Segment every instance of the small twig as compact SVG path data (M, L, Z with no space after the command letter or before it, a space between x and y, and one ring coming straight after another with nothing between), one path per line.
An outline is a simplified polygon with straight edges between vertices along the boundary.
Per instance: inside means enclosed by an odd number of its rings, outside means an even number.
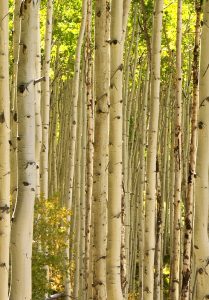
M120 64L113 74L112 75L110 79L112 79L116 73L116 72L120 70L121 72L123 69L123 64Z
M208 70L209 66L209 64L208 64L204 73L203 76L203 78Z
M6 12L6 15L2 18L1 22L9 15L9 11L7 14Z
M40 82L43 81L45 81L46 80L45 76L42 77L38 79L35 79L34 81L34 85L35 85Z

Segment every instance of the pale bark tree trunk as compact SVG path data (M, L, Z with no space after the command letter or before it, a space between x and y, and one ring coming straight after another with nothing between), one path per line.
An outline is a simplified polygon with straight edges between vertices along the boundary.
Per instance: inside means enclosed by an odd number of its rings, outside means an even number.
M124 177L123 175L124 187L124 204L125 202L124 209L125 240L126 268L126 288L125 292L127 296L129 287L129 283L130 255L129 241L130 237L130 229L131 225L130 218L130 201L131 195L130 190L131 174L129 177L129 138L130 116L130 112L132 97L128 98L129 94L128 92L129 90L130 68L131 51L133 47L134 43L134 39L136 31L137 26L136 19L137 15L135 12L134 15L133 30L132 32L131 41L124 59L124 63L125 71L124 69L125 78L123 88L123 171Z
M9 268L9 255L10 233L10 154L9 150L10 134L10 108L9 85L9 47L8 49L9 41L8 18L8 1L1 1L0 4L0 73L0 156L1 160L0 165L0 279L0 291L2 300L8 300L8 290Z
M50 73L49 75L50 69L51 52L52 34L52 26L53 4L53 0L47 0L47 13L45 31L45 46L44 55L43 68L42 75L46 78L42 83L41 89L42 89L41 105L42 105L41 111L42 121L42 146L40 160L40 192L44 199L48 199L48 169L49 135L49 121L50 99Z
M69 170L68 185L67 190L68 188L68 193L66 201L66 206L67 208L71 208L72 202L72 198L73 186L75 166L74 167L75 161L75 149L77 134L77 106L79 93L80 71L81 53L84 37L86 23L87 13L87 0L83 0L82 5L82 19L81 24L78 41L77 44L75 57L74 74L72 89L72 98L70 122L71 122L70 129L70 136L71 142L70 140L69 159L70 159L69 164Z
M75 225L76 223L74 235L75 234L74 246L75 252L75 266L74 279L74 283L73 294L72 292L73 299L80 299L80 294L79 292L81 289L79 277L80 271L80 253L81 231L81 215L80 198L81 186L80 188L81 180L81 156L82 152L81 148L82 130L82 122L83 124L82 115L82 106L81 102L82 92L82 82L80 79L80 88L78 104L78 120L77 133L76 154L76 167L75 172L76 170L75 183L75 190L74 195L75 207L74 214L76 219L75 223Z
M109 175L108 198L108 232L107 255L107 293L108 299L117 300L123 299L121 286L120 263L121 241L121 232L122 234L121 219L122 183L122 101L123 55L122 39L123 11L123 3L119 0L113 0L111 8L111 37L110 41L111 45L111 65L110 92L110 125L109 148Z
M144 300L153 300L154 276L153 277L154 267L155 241L155 219L156 213L155 209L156 203L156 197L155 193L156 185L156 166L157 144L158 121L159 115L159 104L160 82L160 64L161 42L162 23L163 5L163 0L158 0L160 1L155 1L152 42L151 74L151 104L150 119L148 139L147 162L147 184L146 193L145 216L145 229L144 260Z
M34 2L27 0L21 3L20 14L22 17L22 24L20 44L20 53L18 75L17 85L18 89L17 95L18 109L18 128L19 132L18 143L18 166L19 170L18 181L18 194L17 203L12 228L11 246L12 250L12 273L11 300L31 300L31 262L32 250L33 228L33 215L35 195L36 181L35 145L35 103L34 99L35 69L35 56L34 41L36 22L36 17L38 6L38 2Z
M87 116L87 162L86 171L87 175L86 182L86 207L85 238L85 269L86 275L85 282L86 295L87 299L90 299L90 294L92 290L92 274L90 271L90 257L91 253L90 244L91 235L92 215L92 201L93 179L93 167L94 145L94 108L93 89L92 54L92 48L91 33L92 5L92 1L88 0L87 5L87 13L86 34L85 57L86 63L85 76L86 94Z
M181 218L180 220L181 212L181 190L182 168L182 154L181 156L182 148L182 137L181 139L182 131L181 119L182 105L182 81L181 58L181 52L182 30L182 1L178 0L177 17L177 26L176 49L176 90L175 113L175 143L174 148L175 170L175 178L174 195L174 199L173 232L173 246L172 253L171 280L172 278L171 287L171 300L179 300L180 271L180 253L181 231Z
M76 49L74 69L74 76L73 80L71 105L70 126L70 134L69 157L69 161L68 176L64 179L68 181L67 182L66 187L67 195L65 195L64 204L67 209L72 209L72 201L73 187L75 167L75 150L77 134L77 108L79 92L80 72L81 53L83 42L85 30L87 14L87 0L82 0L82 18L79 35ZM70 300L70 277L67 275L65 282L65 300ZM68 260L69 258L69 247L66 247L66 253ZM69 239L66 243L69 244Z
M187 185L187 196L185 206L185 218L184 241L183 264L183 268L182 273L183 277L182 281L181 300L189 300L191 293L190 283L192 270L191 261L192 240L193 234L193 209L194 203L193 199L194 193L194 187L196 171L197 140L197 118L199 107L199 55L200 33L200 20L201 8L200 1L196 0L195 4L196 12L195 37L195 42L193 54L193 95L191 127L191 137L190 152L189 169L189 173Z
M138 240L139 246L138 256L139 258L139 279L138 277L139 285L139 299L143 300L143 277L144 255L144 201L145 179L146 164L145 160L144 155L146 149L147 127L147 109L148 95L150 83L150 69L149 64L148 62L145 81L144 85L143 98L142 106L143 104L142 115L142 128L140 148L140 162L139 181L138 179L139 185L139 193L138 197L139 205L138 226L139 242Z
M85 261L86 255L85 249L86 235L86 201L86 154L87 146L87 120L86 99L87 92L86 91L86 87L84 83L85 79L84 75L83 74L84 79L83 80L82 89L83 87L82 94L82 112L83 116L82 123L82 139L81 146L82 150L81 159L81 183L80 187L81 191L81 201L80 199L81 205L81 233L80 254L80 298L84 300L86 299L86 281L87 283L86 276L88 279L88 274L87 276L85 265L86 267L86 259Z
M200 71L199 86L200 90L199 99L200 99L198 123L198 139L197 162L197 175L195 187L195 210L194 233L194 269L195 273L194 292L193 299L198 300L208 299L209 293L209 287L208 282L209 278L208 276L209 272L208 255L209 251L208 230L208 191L209 187L208 183L209 179L208 177L209 161L208 151L209 147L209 135L208 131L209 123L209 108L208 104L209 88L208 82L209 80L209 73L208 69L209 55L208 47L209 43L209 1L205 1L203 11L203 23L201 41Z
M11 94L11 127L10 142L11 146L10 151L10 163L12 167L10 176L11 182L10 189L11 187L11 195L12 205L13 211L15 208L17 197L17 181L18 177L17 154L17 133L18 135L17 128L17 78L18 72L19 50L20 37L21 23L21 19L19 16L20 10L21 0L16 0L15 5L13 21L14 22L13 27L13 60L14 58L13 67L12 81Z
M35 134L36 139L35 143L36 169L37 174L36 175L36 197L40 199L40 156L42 141L42 133L41 112L41 84L39 81L35 86L35 106L36 136ZM37 38L35 40L35 72L36 72L35 76L37 80L41 79L41 51L40 22L39 8L38 6L37 14L36 19L37 17L36 26L37 26L36 30L36 34ZM37 4L40 6L40 3Z
M108 190L108 165L109 121L109 105L110 65L110 1L102 0L97 0L95 4L95 96L96 100L95 123L94 161L93 196L94 227L93 258L94 271L93 276L94 300L102 299L101 300L107 299L106 280L106 257L107 235L107 212Z

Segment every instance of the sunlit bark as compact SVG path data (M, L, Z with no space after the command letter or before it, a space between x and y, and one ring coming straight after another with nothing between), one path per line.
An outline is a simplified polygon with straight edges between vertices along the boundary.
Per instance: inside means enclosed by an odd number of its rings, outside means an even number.
M160 65L161 59L160 55L161 51L161 44L162 22L163 4L163 0L155 1L154 15L153 26L152 47L151 70L151 103L150 120L148 138L147 161L147 178L145 212L145 229L144 252L144 300L153 300L154 284L154 278L153 274L154 270L155 238L155 220L156 214L155 210L156 204L156 197L155 193L156 185L156 167L157 145L158 120L159 116L159 104L160 82Z
M0 292L2 300L8 300L8 291L9 269L9 254L10 232L10 154L9 150L10 134L10 107L9 84L9 50L8 11L8 1L0 1L0 20L1 24L0 29L0 156L1 160L0 165L0 279Z
M12 245L12 275L11 300L31 300L31 261L32 251L33 229L33 215L35 195L36 181L35 143L35 106L34 95L35 73L35 58L34 39L36 23L36 17L38 6L38 2L34 3L28 0L21 4L20 14L22 15L22 25L20 43L20 52L18 74L17 85L18 89L17 93L18 111L18 167L19 171L18 176L18 195L16 208L12 228L11 247Z

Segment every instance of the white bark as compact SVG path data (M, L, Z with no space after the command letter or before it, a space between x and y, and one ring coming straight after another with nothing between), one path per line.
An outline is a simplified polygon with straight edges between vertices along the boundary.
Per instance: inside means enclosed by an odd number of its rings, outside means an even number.
M93 260L93 266L94 270L93 279L94 296L93 299L98 300L103 300L107 299L106 282L106 263L107 229L107 212L108 190L108 156L109 128L109 96L110 74L110 46L109 42L110 38L110 1L102 0L96 0L95 7L95 94L96 100L95 123L94 161L93 194L93 211L94 225Z
M40 196L40 156L42 141L42 133L41 112L41 84L39 81L35 86L35 121L36 125L35 136L36 140L35 142L36 170L36 197L39 198ZM37 17L36 26L36 33L37 39L35 39L35 46L34 44L35 50L35 76L37 80L41 78L41 56L40 25L40 19L39 10L38 8L36 19Z
M12 81L11 96L11 129L10 142L11 146L10 151L10 163L12 167L11 170L11 177L10 175L11 185L10 184L11 191L12 209L15 210L15 208L17 197L17 180L18 176L17 157L17 101L17 77L18 73L19 51L20 36L21 24L21 19L19 16L20 10L21 0L16 0L15 5L13 21L14 22L13 27L13 60L14 58L13 67Z
M108 299L117 300L123 299L121 284L120 260L122 227L121 226L121 217L122 183L122 82L123 58L122 35L123 9L123 3L119 0L113 0L111 8L111 68L110 91L110 126L109 149L109 176L108 199L108 233L107 256L107 291Z
M155 241L155 218L156 214L155 210L156 204L156 197L155 193L156 185L156 166L157 144L158 123L159 113L159 105L160 83L160 64L161 42L162 21L163 5L163 0L158 0L160 1L155 1L154 16L153 31L152 41L151 76L151 106L150 119L148 139L147 162L147 184L146 193L145 216L145 222L144 267L144 300L153 300L154 276L153 277L154 267Z
M42 84L42 95L41 100L42 106L41 110L42 122L42 148L41 152L40 171L40 191L42 196L46 199L48 199L48 160L49 138L49 121L50 99L50 73L49 75L50 69L51 50L52 36L52 24L53 4L53 0L47 0L47 16L46 20L45 39L45 45L44 58L42 76L46 77Z
M21 5L20 13L22 16L22 24L20 46L20 54L18 76L17 84L18 88L17 98L18 100L18 128L19 132L18 143L18 165L19 169L18 184L18 194L17 203L12 228L11 246L12 254L12 273L11 300L31 300L31 260L32 250L33 228L33 215L35 195L36 179L35 146L35 107L34 94L35 60L34 37L35 33L37 8L38 8L38 2L33 2L26 0Z
M208 103L209 91L209 69L208 71L209 55L208 47L209 43L209 1L205 1L203 11L204 12L203 19L203 24L201 40L200 70L199 93L200 105L198 123L198 139L197 162L197 174L195 188L195 210L194 233L194 241L195 277L194 288L195 292L192 299L199 300L207 299L209 294L209 286L208 282L209 278L209 272L208 255L209 251L208 230L208 209L209 205L208 201L209 189L209 179L208 175L209 169L209 158L208 154L209 144L209 107Z
M72 97L71 101L72 101L70 121L71 122L70 127L70 134L69 157L69 168L68 172L66 188L67 192L67 197L65 194L65 207L68 209L72 209L73 184L74 180L75 164L75 150L77 134L77 120L78 118L77 113L77 109L79 92L80 74L81 52L82 48L86 22L87 12L87 0L82 0L82 18L79 35L77 44L75 57L74 74L72 90ZM67 275L65 283L65 300L70 299L70 279L68 275ZM69 257L69 247L66 248L67 257ZM69 240L67 242L69 245Z
M175 144L174 148L175 170L175 178L173 212L174 212L173 219L173 243L172 254L171 280L172 278L171 287L171 300L179 300L180 271L180 254L181 232L181 198L182 164L182 128L181 122L182 114L181 116L182 106L182 86L181 53L182 31L182 1L178 0L177 17L177 25L176 48L176 90L175 113Z
M10 231L10 158L9 154L10 126L10 108L9 85L9 52L8 46L9 42L8 19L8 1L0 1L0 70L0 159L1 157L0 166L0 279L0 292L2 300L8 300L8 290L9 268L9 253Z
M191 284L190 286L191 276L192 272L193 272L191 263L192 255L193 224L194 212L194 189L196 170L197 143L197 118L199 107L199 60L200 32L201 10L201 3L197 0L195 2L196 13L195 36L195 42L193 54L193 98L192 105L191 128L191 140L190 149L189 170L187 188L187 196L185 206L185 220L184 243L183 259L182 276L182 281L181 300L189 300L191 295Z

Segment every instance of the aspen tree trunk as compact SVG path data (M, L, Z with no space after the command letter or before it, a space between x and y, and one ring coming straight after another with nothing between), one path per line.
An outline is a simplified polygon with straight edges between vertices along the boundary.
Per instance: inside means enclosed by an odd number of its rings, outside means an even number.
M70 209L72 204L72 199L73 185L75 166L74 167L75 161L75 148L77 133L77 105L79 93L80 73L80 69L81 53L83 42L85 30L87 14L87 0L83 0L82 3L82 19L80 29L79 36L77 44L75 57L74 74L72 89L72 98L70 122L71 122L70 129L70 136L71 142L70 140L69 159L70 159L69 164L69 173L67 191L68 193L66 201L66 207Z
M82 89L83 87L82 96L82 112L83 116L82 123L82 141L81 148L82 146L81 163L81 187L80 185L81 193L81 233L80 254L80 295L81 299L86 299L86 281L87 283L86 277L88 276L86 273L86 254L85 250L86 238L86 188L86 169L87 137L87 120L86 99L86 87L84 83L85 79L84 75L83 74L84 79L83 80Z
M74 245L75 251L75 266L74 279L74 283L73 294L72 292L73 299L80 299L80 295L79 291L81 290L81 286L79 286L80 280L79 281L80 267L80 258L81 226L81 216L80 197L81 187L80 189L81 179L81 159L82 151L81 147L82 131L82 126L83 122L82 115L82 106L81 102L82 92L82 82L80 79L80 88L78 104L78 120L77 133L76 154L76 164L75 191L74 199L75 203L75 208L74 212L76 220L75 223L76 224L75 229L75 233L74 231L75 237Z
M38 3L27 0L21 3L20 15L22 15L22 24L20 46L20 53L18 75L17 85L18 89L17 93L18 111L18 128L19 132L18 145L18 166L19 170L18 179L18 194L17 203L12 228L11 244L12 256L12 273L11 300L31 300L31 260L32 250L33 228L33 215L35 195L36 179L35 146L35 103L34 98L35 56L34 41Z
M40 156L42 141L42 132L41 111L41 84L39 81L35 86L35 117L36 125L35 136L36 140L35 142L36 170L36 197L39 198L40 196ZM35 40L35 70L36 74L35 75L38 81L41 77L41 56L40 25L40 17L39 12L40 2L38 2L37 18L36 25L37 26L36 30L36 34L37 38Z
M48 170L49 178L49 198L54 196L57 191L57 132L58 114L58 110L59 86L59 82L56 80L54 84L52 94L51 92L50 109L50 123L49 144L49 172ZM55 66L55 70L58 67L56 62Z
M199 107L198 128L197 169L197 175L195 187L195 209L194 232L194 269L195 273L194 292L193 299L198 300L208 299L209 295L209 286L208 282L209 278L209 272L208 255L209 251L208 230L208 192L209 184L208 186L209 177L208 179L209 159L208 153L209 145L209 108L208 104L209 88L208 82L209 80L209 73L208 69L209 55L208 47L209 43L209 1L205 1L203 8L203 23L201 39L200 73L199 82L199 97L200 103Z
M17 78L18 72L19 50L20 37L21 23L21 17L19 17L20 11L21 0L16 0L15 3L14 15L13 22L14 22L13 29L13 60L14 58L13 67L12 81L11 98L11 127L10 142L11 146L10 151L10 165L12 166L11 171L10 180L11 178L11 186L10 184L11 192L11 196L13 211L15 208L17 197L17 181L18 177L17 156Z
M130 8L131 0L123 0L123 13L122 28L122 34L123 48L124 46L126 35L127 27L129 12Z
M192 105L191 134L190 154L189 165L189 173L187 185L187 196L185 206L185 218L184 241L183 264L182 276L183 274L181 296L181 300L189 300L191 295L190 288L190 283L192 270L191 265L191 251L192 247L193 227L193 207L194 203L193 199L194 193L194 188L196 169L197 142L197 116L199 108L199 55L200 33L200 20L201 8L200 1L196 0L195 5L196 13L195 36L195 42L193 54L193 101Z
M8 290L9 268L9 256L10 234L10 154L9 150L10 132L10 108L9 85L9 47L8 49L9 41L8 18L8 1L5 0L0 2L0 73L0 156L1 160L0 165L0 279L0 292L2 300L8 300Z
M85 76L86 94L87 110L87 164L86 171L87 175L86 182L86 205L85 240L85 274L86 272L85 281L86 297L90 300L90 291L92 291L92 279L90 273L90 254L91 248L90 241L91 237L92 213L92 201L93 179L93 167L94 145L94 109L93 88L92 55L92 51L91 32L92 4L92 0L87 0L87 15L86 32L85 59L86 63Z
M123 54L122 39L123 5L121 0L112 0L111 13L111 67L110 90L110 125L109 148L109 166L108 209L108 233L107 256L107 293L108 299L117 300L123 299L121 284L120 266L121 236L122 230L121 223L121 216L122 184L122 96Z
M146 143L147 117L147 110L148 94L150 83L150 69L149 64L148 62L147 68L143 94L143 99L142 106L143 104L142 115L142 128L140 148L140 160L139 183L139 196L138 194L139 202L139 214L138 218L139 248L138 254L139 260L139 279L138 277L139 285L139 299L143 300L143 280L144 250L144 201L145 179L145 175L146 165L144 155L146 147Z
M83 42L86 23L87 13L87 0L82 0L82 19L80 29L79 36L77 44L75 57L74 74L72 90L71 108L70 123L70 134L69 157L69 166L68 170L67 182L66 186L67 196L65 196L65 207L68 209L72 209L72 204L73 184L74 180L75 162L75 149L77 134L77 108L79 92L80 74L80 69L81 53ZM70 300L70 278L68 273L65 282L65 300ZM69 247L67 247L66 250L67 259L69 259ZM69 239L67 243L69 246Z
M175 144L174 148L175 170L175 178L174 195L174 199L173 232L173 246L172 253L171 280L172 278L171 287L171 300L179 300L180 268L180 253L181 231L181 222L180 218L181 214L181 189L182 167L182 159L181 155L182 149L182 141L181 137L182 133L181 125L182 97L182 81L181 58L181 52L182 30L182 0L178 0L177 17L177 26L176 49L176 90L175 113Z
M49 76L50 68L51 53L52 33L52 26L53 4L53 0L47 0L47 13L45 29L45 44L44 55L43 68L42 75L46 78L42 83L41 89L42 89L41 103L42 107L41 106L42 126L42 146L40 160L40 189L41 195L45 198L43 199L48 199L48 169L49 135L49 121L50 99L50 74Z
M144 300L153 300L154 276L153 277L154 267L155 241L155 219L156 211L155 213L156 199L155 191L156 187L156 166L157 144L158 121L159 115L159 104L160 82L160 64L161 42L162 21L163 7L163 0L158 0L160 1L155 1L152 42L151 74L151 103L150 120L148 138L147 161L147 184L146 193L145 216L145 224L144 265Z
M156 230L156 234L155 255L155 264L154 285L154 299L159 300L161 299L161 293L160 295L161 289L161 265L162 261L161 256L162 258L162 241L163 221L163 205L161 192L160 171L159 161L159 157L157 157L156 166L156 180L157 206L157 211Z
M174 208L173 204L174 192L175 174L175 164L173 152L174 146L174 137L175 139L174 132L174 122L171 122L170 128L171 134L171 141L170 150L169 157L170 155L169 178L170 176L169 189L170 207L170 219L169 217L170 225L170 249L173 249L173 231L174 233L173 226L173 215ZM170 276L169 280L170 284L170 286L172 281L171 277L172 273L171 269L172 265L171 258L171 254L170 256ZM170 115L172 119L175 119L174 110L174 108L173 107Z
M108 190L108 157L109 129L109 105L110 65L110 2L105 0L96 0L95 5L95 96L96 100L95 123L94 161L93 197L94 225L93 260L94 272L93 276L94 300L103 300L107 299L106 280L106 258L107 236L107 212Z
M130 261L129 254L130 248L129 250L130 228L130 194L129 185L131 177L130 178L128 173L129 163L129 146L128 142L129 136L129 124L130 118L129 120L130 115L129 110L131 101L128 97L130 69L130 55L134 42L134 34L136 30L136 13L134 13L134 23L132 33L131 41L129 46L124 48L128 49L127 50L124 59L124 76L125 78L123 86L123 180L124 198L123 203L124 201L124 208L122 211L124 215L122 217L124 220L125 233L124 242L124 248L125 259L123 254L122 265L122 271L121 275L123 276L122 281L122 285L123 291L125 285L125 297L128 298L129 280L129 267ZM129 6L128 1L124 1L123 4L124 8L123 15L123 39L122 41L124 45L125 39L124 41L125 36L126 24L126 11Z

